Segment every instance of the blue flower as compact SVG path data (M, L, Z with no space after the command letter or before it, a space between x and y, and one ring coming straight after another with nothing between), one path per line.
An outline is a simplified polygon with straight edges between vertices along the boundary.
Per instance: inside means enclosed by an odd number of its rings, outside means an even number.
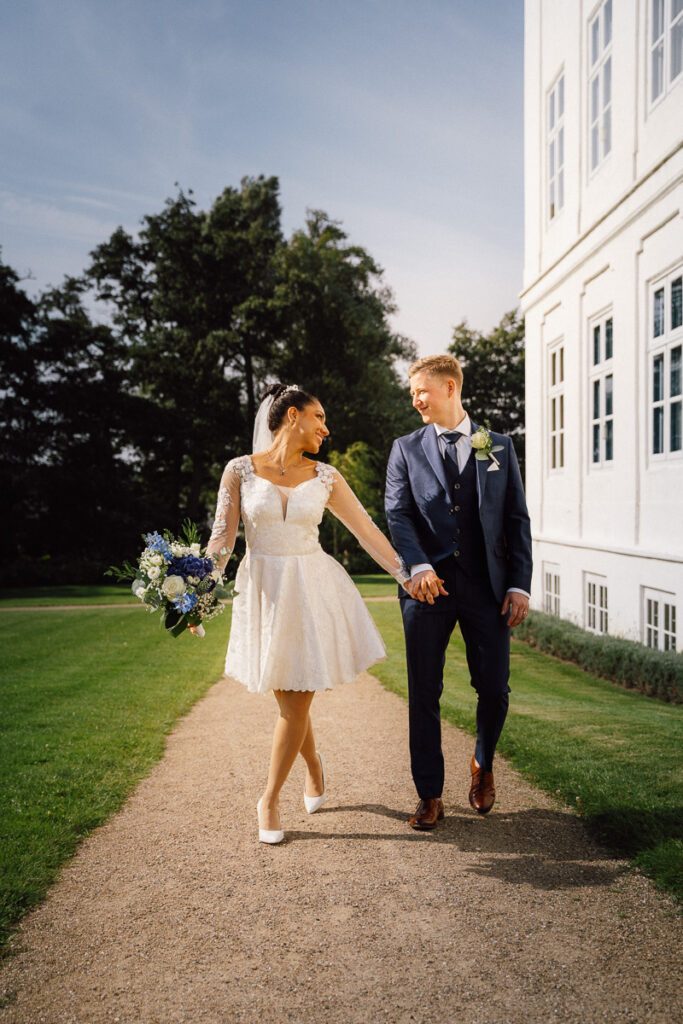
M212 558L201 558L189 555L188 556L176 557L171 560L168 569L169 574L179 575L186 579L191 576L199 578L200 580L213 571L214 565Z
M186 593L172 602L178 612L185 613L191 611L197 603L198 599L195 594Z
M166 561L171 561L172 557L171 545L157 532L145 534L144 538L147 548L162 555Z

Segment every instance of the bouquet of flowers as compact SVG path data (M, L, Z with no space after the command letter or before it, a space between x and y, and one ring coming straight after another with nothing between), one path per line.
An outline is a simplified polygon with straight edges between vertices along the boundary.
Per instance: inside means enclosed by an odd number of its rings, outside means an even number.
M179 637L189 625L196 627L196 635L205 636L202 623L222 613L224 609L216 590L224 585L222 573L217 564L217 555L202 556L197 526L190 520L185 520L178 540L169 531L148 533L142 536L146 546L138 558L137 567L126 561L121 568L112 566L106 574L121 580L132 580L132 591L153 613L160 612L164 626L173 637Z

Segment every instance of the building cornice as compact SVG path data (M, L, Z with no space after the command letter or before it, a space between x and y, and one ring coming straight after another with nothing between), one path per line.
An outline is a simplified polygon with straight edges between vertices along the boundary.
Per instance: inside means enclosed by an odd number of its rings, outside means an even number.
M652 560L679 565L683 565L683 555L678 556L673 554L640 549L631 549L600 543L592 543L576 540L569 540L535 533L532 537L533 541L550 545L593 551L601 553L615 554L640 559Z
M683 150L683 138L656 164L625 192L551 264L546 268L526 287L517 295L521 302L526 297L573 253L633 195L668 162ZM642 214L643 210L660 198L678 184L681 179L679 175L663 187L655 196L649 197L647 201L616 227L614 233L621 230ZM574 270L576 265L588 258L599 248L605 244L606 239L601 239L594 248L574 263L569 273Z

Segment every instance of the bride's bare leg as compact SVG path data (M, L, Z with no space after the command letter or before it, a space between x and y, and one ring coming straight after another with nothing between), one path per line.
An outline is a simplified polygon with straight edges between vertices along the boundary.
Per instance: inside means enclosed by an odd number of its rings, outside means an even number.
M269 773L266 788L262 796L261 817L263 828L275 830L281 827L279 819L279 794L301 749L309 724L309 709L314 695L313 691L287 691L274 691L279 707L279 714L274 731Z
M323 774L319 757L317 753L311 717L309 713L308 720L308 726L300 752L306 763L307 769L305 784L305 793L309 796L320 796L323 792Z

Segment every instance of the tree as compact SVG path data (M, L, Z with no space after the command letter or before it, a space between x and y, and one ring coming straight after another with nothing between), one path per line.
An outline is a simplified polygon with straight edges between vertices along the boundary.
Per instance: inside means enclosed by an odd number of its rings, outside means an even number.
M382 466L393 437L414 427L407 389L398 376L396 361L414 356L414 345L391 330L389 319L395 307L380 268L363 248L350 244L340 226L319 211L308 215L305 228L283 239L277 178L243 178L239 188L226 188L206 212L198 209L191 192L178 191L158 213L146 215L137 237L119 228L93 252L86 272L31 302L20 288L17 274L0 263L0 361L4 384L0 393L3 513L18 524L13 541L3 534L5 581L84 580L108 564L133 555L141 531L177 526L186 515L206 525L221 469L229 457L250 450L255 407L261 385L277 378L303 386L323 400L333 431L332 453L343 450L346 466L367 505L381 515Z
M361 440L385 457L393 438L413 427L408 389L402 384L395 365L398 359L414 359L416 349L411 341L391 331L388 317L396 310L390 290L383 284L381 268L362 247L350 244L340 226L321 211L308 212L305 229L296 231L279 252L274 303L280 337L272 367L273 373L286 383L297 383L317 395L325 407L334 450L342 450Z
M0 512L3 528L0 532L0 554L3 566L26 545L27 517L31 516L27 500L31 487L31 476L41 448L40 425L37 406L37 378L32 353L32 341L36 318L36 307L21 288L19 276L12 268L0 261L0 372L2 383L0 390Z
M273 258L281 241L277 179L244 179L239 190L226 188L208 213L197 210L191 192L168 200L162 213L144 217L144 226L137 241L121 229L95 251L87 275L99 299L113 307L112 319L119 336L130 345L134 381L139 392L153 401L158 411L157 428L141 447L140 457L147 474L154 476L175 516L204 519L207 484L234 451L243 449L250 437L254 414L256 378L261 362L267 363L273 344L265 312L274 284Z
M340 472L377 525L386 530L382 499L384 488L384 466L376 451L364 442L360 441L352 443L344 452L330 451L329 462ZM362 571L377 570L377 565L359 546L357 541L334 516L330 515L323 522L321 530L322 538L334 556L341 559L347 568Z
M516 310L505 314L498 325L488 335L471 329L465 319L453 329L453 341L448 350L459 359L463 369L463 404L475 421L511 436L522 468L524 463L525 383L524 356L525 348L524 321Z
M44 522L51 526L42 538L42 550L78 563L99 565L108 562L110 554L125 555L129 546L137 542L141 530L150 525L160 504L137 471L131 441L148 431L156 412L149 401L132 387L130 354L127 344L106 324L94 323L83 305L83 282L68 277L61 288L49 290L41 297L35 351L40 380L45 432L40 475L40 489L44 510Z
M68 278L60 289L49 290L30 309L30 317L23 329L2 340L3 379L8 383L1 402L4 441L0 466L7 483L3 513L12 523L11 533L3 532L3 576L7 582L33 582L38 567L41 578L65 581L99 576L101 564L113 553L123 555L138 534L145 504L126 455L131 428L140 412L140 400L130 394L127 353L107 325L94 325L82 305L82 283Z

